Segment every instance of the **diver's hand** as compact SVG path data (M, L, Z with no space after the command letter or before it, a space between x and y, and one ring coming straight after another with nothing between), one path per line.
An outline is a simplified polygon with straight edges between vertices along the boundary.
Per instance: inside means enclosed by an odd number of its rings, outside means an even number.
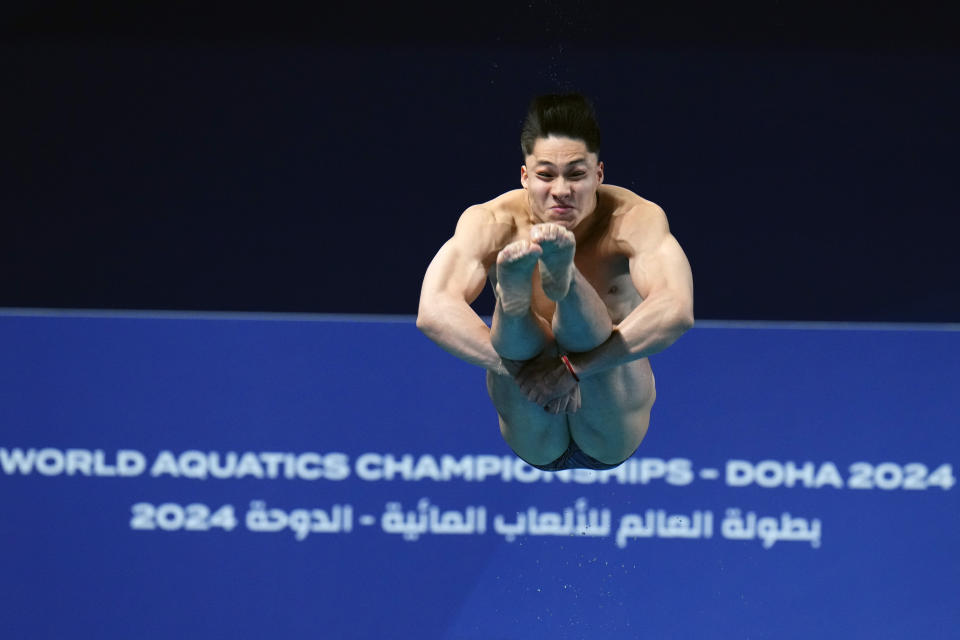
M521 390L530 401L542 406L550 413L572 413L579 409L581 400L578 383L560 358L550 353L552 349L525 363L514 377Z
M555 399L551 401L544 406L544 410L551 414L571 413L575 413L580 407L581 398L579 385L576 385L568 396Z

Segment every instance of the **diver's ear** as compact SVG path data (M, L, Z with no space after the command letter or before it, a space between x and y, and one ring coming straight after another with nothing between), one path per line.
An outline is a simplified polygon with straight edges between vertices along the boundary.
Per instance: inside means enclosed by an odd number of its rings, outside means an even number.
M521 165L520 175L521 179L520 180L522 185L525 190L528 185L528 175L527 170L525 165Z
M604 166L602 160L598 164L597 169L598 183L603 183L604 179Z

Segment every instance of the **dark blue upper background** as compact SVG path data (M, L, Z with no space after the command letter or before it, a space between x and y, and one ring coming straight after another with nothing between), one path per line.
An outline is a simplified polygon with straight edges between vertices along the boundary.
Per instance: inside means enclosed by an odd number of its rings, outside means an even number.
M412 5L254 9L214 3L200 10L173 2L146 8L101 2L81 9L59 1L2 11L0 157L0 306L151 308L331 312L415 313L422 272L464 208L519 185L519 127L529 98L538 92L576 89L594 97L603 130L607 182L628 187L663 206L694 267L698 318L959 321L960 311L955 244L960 57L952 16L912 6L908 15L877 6L868 14L841 4L818 14L784 1L748 11L726 5L619 9L608 3L571 2L566 6L539 1L428 9ZM489 293L477 307L489 313Z

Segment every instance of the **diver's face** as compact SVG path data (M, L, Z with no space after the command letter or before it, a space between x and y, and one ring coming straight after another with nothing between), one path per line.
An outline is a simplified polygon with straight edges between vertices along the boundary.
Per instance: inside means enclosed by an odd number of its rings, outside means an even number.
M589 151L582 140L552 136L536 140L532 153L526 157L526 162L521 168L521 182L527 193L529 205L535 218L542 222L552 222L571 230L596 209L598 187L603 182L603 163L598 161L598 155Z

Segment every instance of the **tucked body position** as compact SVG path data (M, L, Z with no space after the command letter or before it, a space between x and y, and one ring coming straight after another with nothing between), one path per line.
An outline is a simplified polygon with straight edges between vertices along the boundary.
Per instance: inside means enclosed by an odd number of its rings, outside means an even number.
M662 208L626 189L604 184L604 165L599 159L600 135L593 108L582 95L544 95L532 101L520 136L524 162L519 173L522 187L463 211L453 235L431 261L423 282L416 326L447 352L487 370L487 390L498 415L502 437L518 456L535 467L551 471L572 468L608 469L618 466L636 451L647 431L657 390L648 357L667 348L693 325L693 285L689 262L670 230ZM497 301L489 327L470 307L489 279Z

